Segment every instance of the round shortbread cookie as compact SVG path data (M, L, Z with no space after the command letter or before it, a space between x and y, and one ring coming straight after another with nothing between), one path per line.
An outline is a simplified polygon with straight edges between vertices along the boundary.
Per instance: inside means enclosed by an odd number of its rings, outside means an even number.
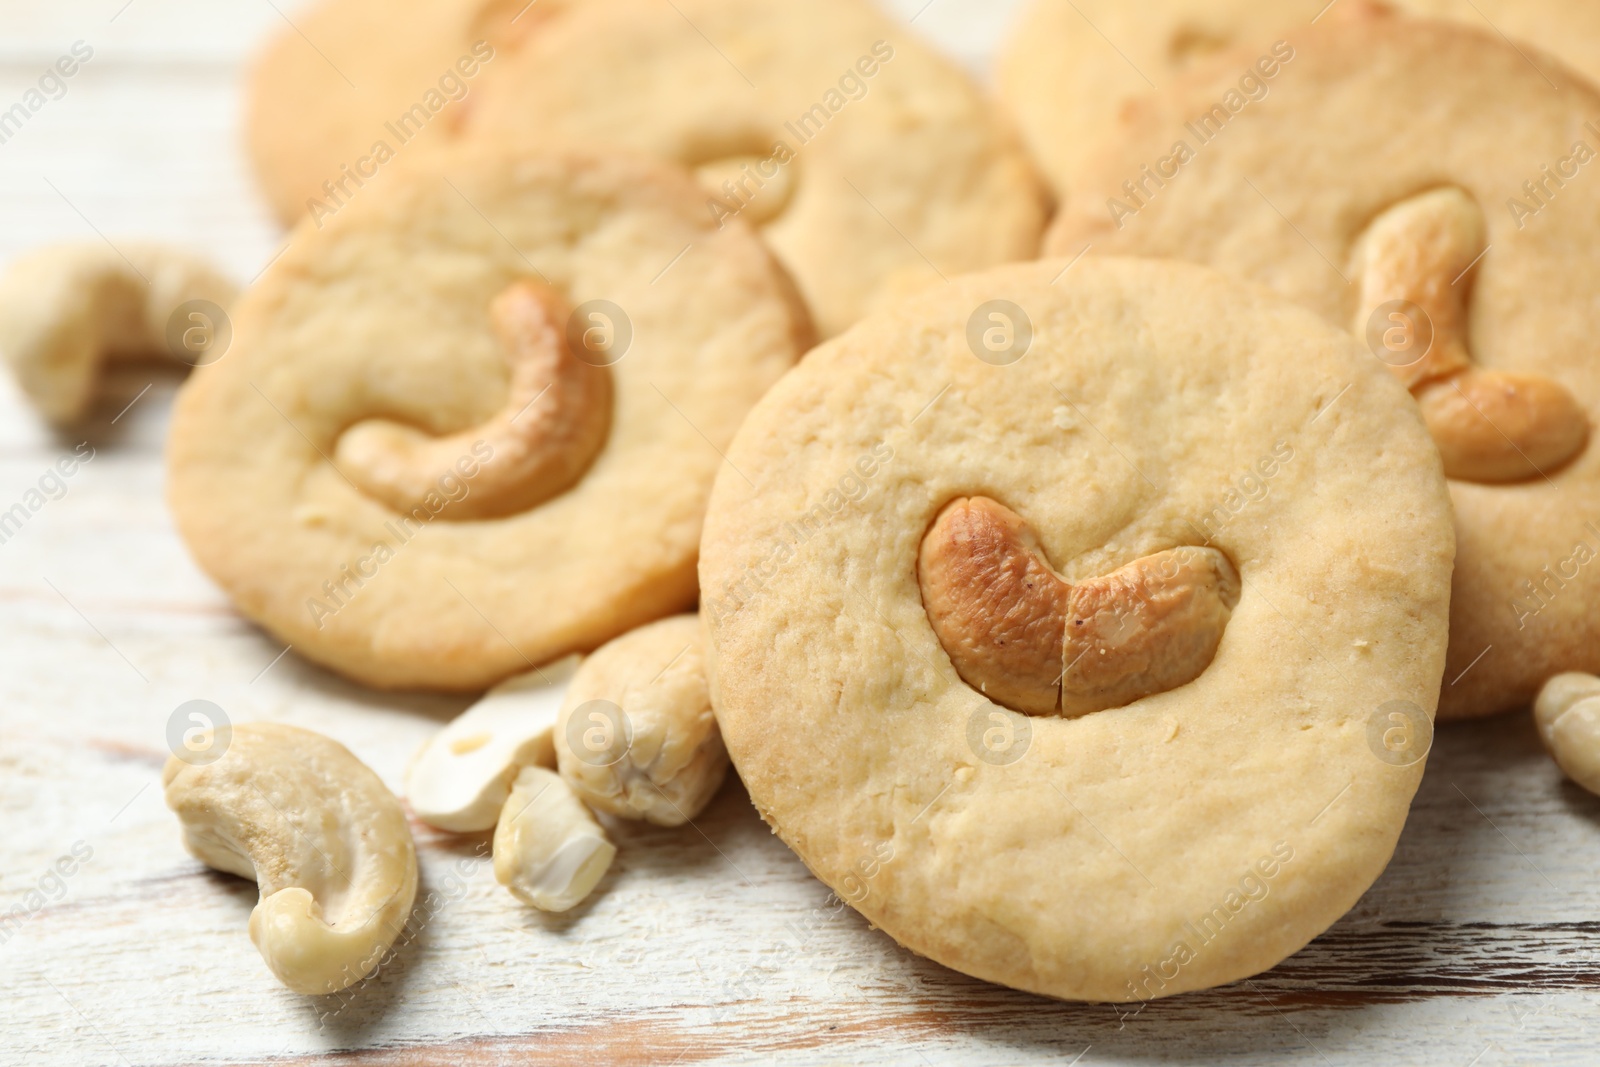
M1440 461L1405 391L1347 336L1302 309L1192 264L1093 258L1000 268L909 299L816 349L756 406L732 445L708 512L699 573L711 647L712 699L728 750L759 811L816 875L905 947L974 976L1061 998L1120 1001L1167 995L1251 976L1295 952L1350 908L1388 862L1419 779L1444 659L1453 537ZM1024 580L981 537L944 543L977 570L946 567L939 586L931 544L951 514L982 497L1015 513L1042 568ZM1010 695L969 685L971 654L1034 662L1065 706L1114 674L1138 684L1091 710L1022 714ZM1074 590L1047 648L1017 606L1054 582ZM1223 580L1210 588L1164 585L1174 555L1211 558ZM950 644L940 628L966 604L971 643ZM1185 678L1144 684L1186 659ZM1216 641L1196 643L1196 619Z
M467 103L462 140L535 149L560 143L648 152L697 170L706 189L701 209L709 220L739 216L754 224L795 278L823 336L834 334L887 300L962 272L1035 255L1044 220L1042 192L1020 146L967 76L865 0L610 0L558 10L513 55L493 63Z
M1467 377L1515 380L1502 392L1451 399L1523 473L1485 479L1447 466L1458 523L1459 553L1452 604L1452 639L1440 717L1473 717L1526 706L1546 678L1566 670L1600 671L1600 633L1589 605L1600 598L1600 529L1594 511L1600 496L1600 452L1586 438L1600 416L1600 361L1595 360L1594 245L1600 233L1600 184L1592 173L1600 156L1600 93L1570 74L1548 77L1499 37L1440 22L1381 17L1326 26L1286 39L1294 55L1264 100L1249 102L1206 142L1197 137L1194 121L1235 91L1248 51L1221 58L1173 90L1132 107L1050 236L1054 251L1145 255L1198 261L1265 285L1363 337L1375 357L1413 384L1453 337ZM1386 294L1364 251L1401 213L1430 206L1435 213L1402 257L1424 262L1444 240L1456 245L1420 279ZM1388 320L1368 309L1382 296L1452 305L1431 315L1435 343L1421 363L1387 351ZM1543 458L1541 436L1560 431L1565 441ZM1419 400L1438 389L1417 380Z
M654 154L696 169L706 190L702 211L718 223L736 216L757 227L796 279L823 334L835 333L884 301L960 272L1034 256L1045 220L1043 191L1017 140L966 76L864 0L680 0L542 0L536 5L499 0L375 6L371 0L326 0L274 40L257 62L249 94L248 141L263 187L282 220L325 219L407 159L479 144L546 152L553 145Z
M998 67L1002 95L1028 148L1060 200L1067 201L1083 181L1096 149L1115 135L1124 108L1153 89L1165 90L1187 71L1220 53L1249 46L1269 61L1273 42L1312 23L1338 22L1353 6L1371 7L1369 0L1162 0L1032 0L1010 34ZM1578 0L1396 0L1395 6L1407 13L1454 20L1522 42L1524 55L1554 80L1567 74L1538 51L1543 48L1593 78L1600 75L1600 6Z
M475 689L694 604L700 524L720 454L751 405L805 349L810 330L786 277L747 226L710 224L697 189L677 171L646 161L555 156L517 159L489 156L416 169L359 197L320 230L308 225L235 308L231 351L192 377L179 396L169 446L170 500L190 551L238 607L308 657L375 686Z

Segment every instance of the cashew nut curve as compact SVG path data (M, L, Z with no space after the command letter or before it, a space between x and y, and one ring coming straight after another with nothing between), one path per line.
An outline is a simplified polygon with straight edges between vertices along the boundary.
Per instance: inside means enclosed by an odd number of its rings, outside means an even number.
M413 813L430 826L453 832L478 832L493 829L519 770L528 764L553 768L556 763L553 740L564 693L582 657L570 656L502 683L456 718L420 748L407 773L406 791Z
M1468 299L1476 265L1486 249L1487 235L1481 207L1461 189L1446 187L1412 197L1376 217L1356 248L1356 270L1362 286L1355 332L1365 334L1374 315L1386 304L1405 301L1421 310L1426 321L1416 324L1401 310L1390 315L1397 330L1431 330L1431 347L1413 364L1390 367L1413 393L1442 457L1447 478L1491 484L1516 482L1552 472L1579 454L1587 444L1590 426L1583 410L1568 389L1547 378L1486 370L1474 364L1468 346Z
M181 820L186 850L210 867L257 881L261 897L249 919L249 934L269 968L289 989L308 996L332 993L354 984L377 967L404 927L412 908L418 877L414 845L402 806L376 775L342 746L321 734L277 723L232 726L224 755L207 765L194 765L171 756L163 771L166 802Z
M1600 678L1584 673L1572 672L1554 676L1543 687L1534 704L1535 722L1544 745L1567 776L1578 785L1592 793L1600 794Z
M105 359L168 355L189 364L204 358L203 345L191 355L169 349L167 334L173 314L186 302L200 299L225 308L236 296L236 287L210 264L185 252L156 244L126 244L118 250L102 245L67 244L39 248L17 258L0 281L0 346L23 391L46 418L61 425L83 418L90 406L98 373ZM218 325L202 314L193 322L180 323L180 339L193 333L209 338Z
M565 697L554 739L560 773L582 799L595 809L664 826L680 826L696 816L715 794L730 763L711 707L702 626L696 614L665 619L623 635L597 650L579 668ZM624 729L628 736L613 748L615 730ZM590 736L604 739L591 749Z
M540 767L525 767L520 771L498 821L493 844L494 871L497 880L522 901L545 911L566 911L586 898L598 883L615 857L616 849L574 791L558 774Z
M384 419L369 419L351 426L340 436L334 457L337 467L363 492L402 513L417 508L466 462L475 467L467 495L450 503L441 516L456 520L497 518L527 510L565 490L578 480L604 444L611 421L612 383L608 368L583 361L570 347L565 333L571 310L562 296L546 286L527 280L512 283L492 301L488 314L507 354L511 374L507 402L487 423L438 438L411 426Z
M1079 716L1120 706L1192 682L1210 665L1240 594L1240 578L1232 562L1215 548L1179 547L1138 559L1107 575L1074 586L1051 569L1037 536L1019 515L989 497L955 499L942 510L922 541L917 570L924 604L933 629L961 678L993 701L1029 714Z

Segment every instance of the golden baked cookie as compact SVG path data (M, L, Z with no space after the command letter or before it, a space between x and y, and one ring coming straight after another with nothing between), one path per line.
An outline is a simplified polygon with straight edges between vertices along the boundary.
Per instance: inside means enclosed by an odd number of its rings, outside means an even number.
M286 252L236 306L229 354L195 374L179 394L169 446L169 498L190 551L244 612L310 658L375 686L474 690L693 604L701 519L721 453L748 409L808 344L808 327L787 279L747 226L711 224L689 179L652 161L555 156L509 159L492 155L414 170L368 190L322 229L302 227Z
M1574 75L1559 75L1560 90L1502 38L1442 22L1382 17L1316 27L1279 45L1293 55L1267 97L1231 106L1252 48L1218 59L1174 89L1133 106L1050 234L1056 253L1132 254L1196 260L1265 285L1362 338L1374 365L1386 366L1415 393L1444 457L1458 521L1459 552L1452 606L1452 641L1439 712L1444 719L1484 715L1528 705L1545 679L1561 671L1600 671L1600 632L1591 607L1600 594L1600 532L1591 515L1600 496L1600 454L1590 437L1600 411L1600 361L1595 360L1594 249L1600 228L1600 94Z
M1060 199L1066 201L1084 179L1096 148L1114 136L1123 110L1152 89L1165 90L1189 70L1223 52L1251 46L1264 64L1255 81L1271 90L1277 79L1271 43L1312 23L1335 23L1361 8L1375 7L1373 0L1163 0L1031 0L1010 35L997 67L1002 95L1034 159ZM1555 81L1568 75L1539 50L1553 54L1591 78L1600 77L1600 6L1580 0L1395 0L1393 7L1415 15L1449 19L1521 42L1524 55Z
M467 100L462 140L538 150L554 143L644 151L696 169L706 189L700 209L708 220L744 219L755 225L796 279L823 336L834 334L891 298L963 272L1035 255L1043 220L1042 193L1019 145L965 74L921 44L908 27L886 17L866 0L609 0L557 9L510 55L495 59Z
M255 59L246 88L246 144L263 191L279 218L288 224L333 213L402 155L416 154L416 144L449 139L483 74L562 0L395 0L323 0L294 13Z
M1056 997L1119 1002L1167 995L1251 976L1293 953L1347 911L1387 864L1417 784L1444 660L1453 536L1440 462L1405 391L1347 335L1293 305L1191 264L1093 257L999 268L914 297L816 349L757 405L735 439L713 492L701 553L702 614L709 624L713 703L730 756L764 817L822 880L905 947L971 975Z

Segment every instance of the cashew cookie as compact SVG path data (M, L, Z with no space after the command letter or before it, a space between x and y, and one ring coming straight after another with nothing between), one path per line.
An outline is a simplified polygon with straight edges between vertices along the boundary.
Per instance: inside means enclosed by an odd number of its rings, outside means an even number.
M912 28L879 12L869 0L598 0L500 4L431 3L426 13L374 14L372 0L328 0L315 10L306 34L331 40L329 57L365 89L356 93L299 36L286 34L264 62L254 90L252 134L263 179L284 218L324 217L393 165L387 160L476 144L540 152L556 145L647 153L695 170L702 184L700 213L719 225L736 217L757 228L796 280L823 336L836 333L884 301L959 273L1035 255L1045 219L1042 189L1017 141L962 70L921 43ZM475 75L451 80L460 95L438 96L409 124L405 117L459 51ZM362 44L373 31L398 39L394 56L364 58ZM301 148L308 113L323 133Z
M1127 1002L1212 986L1260 972L1296 951L1347 911L1388 863L1422 771L1421 760L1374 742L1397 713L1424 725L1435 707L1445 655L1453 534L1441 462L1405 389L1342 330L1287 302L1194 264L1093 257L1000 268L912 298L814 350L757 405L733 442L708 512L700 568L715 712L730 756L762 815L824 882L907 948L971 975L1056 997Z
M1240 94L1272 92L1281 64L1270 47L1276 40L1313 24L1330 24L1374 8L1393 8L1414 16L1449 19L1486 32L1504 32L1553 78L1567 77L1537 49L1560 58L1590 78L1600 77L1600 7L1571 0L1381 0L1150 0L1030 0L1009 35L998 64L998 78L1005 105L1015 119L1029 151L1061 201L1068 201L1088 177L1100 145L1117 136L1122 111L1153 89L1165 90L1218 54L1250 46L1249 65L1261 64Z
M1452 637L1440 718L1476 717L1528 706L1546 678L1564 671L1600 671L1600 628L1589 606L1600 594L1600 531L1588 507L1600 494L1600 453L1593 438L1600 412L1600 362L1595 361L1594 246L1600 235L1600 183L1588 180L1600 154L1600 93L1571 73L1543 71L1498 36L1457 25L1368 13L1288 36L1278 48L1289 60L1264 99L1237 96L1239 72L1254 60L1249 49L1215 58L1174 89L1133 105L1049 237L1056 254L1132 254L1198 261L1268 286L1357 335L1372 360L1411 389L1442 453L1457 516L1459 553L1452 600Z
M230 357L198 371L179 394L168 451L170 501L190 551L242 611L312 659L376 686L475 690L694 604L699 527L721 453L748 409L806 347L810 327L782 270L743 223L715 226L688 177L648 160L486 156L415 167L366 193L321 229L306 227L236 307Z

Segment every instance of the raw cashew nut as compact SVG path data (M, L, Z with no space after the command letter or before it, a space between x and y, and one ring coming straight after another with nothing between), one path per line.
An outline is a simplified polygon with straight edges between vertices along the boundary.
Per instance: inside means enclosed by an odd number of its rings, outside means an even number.
M583 800L595 809L664 826L680 826L699 813L720 786L729 762L711 706L704 655L703 632L697 614L666 619L628 633L597 650L578 669L564 701L554 743L561 774ZM605 739L598 747L588 743L591 736ZM621 728L627 736L613 736Z
M567 343L566 329L571 310L558 292L526 279L509 285L490 305L490 319L505 348L510 366L510 388L505 406L485 423L441 438L387 419L369 419L347 429L338 442L334 461L350 480L371 496L404 514L416 508L464 463L476 461L468 495L451 503L442 515L457 520L496 518L526 511L572 486L589 466L606 439L611 420L612 382L607 367L587 363Z
M924 605L934 630L960 676L993 701L1030 714L1078 716L1123 705L1194 681L1211 662L1241 590L1238 573L1228 558L1214 548L1180 547L1141 558L1107 575L1072 586L1049 566L1037 537L1020 516L987 497L957 498L943 509L922 541L917 568Z
M546 911L565 911L585 899L608 869L616 853L601 827L571 788L557 773L532 765L521 769L500 816L494 837L493 854L496 879L522 901Z
M1600 678L1584 673L1571 672L1554 676L1543 687L1534 704L1534 718L1543 743L1565 774L1577 784L1592 793L1600 794Z
M23 391L50 421L67 424L84 416L91 402L97 374L103 359L162 355L183 358L167 344L169 321L180 306L195 299L226 307L236 295L236 287L211 265L187 253L162 245L125 244L119 251L101 244L66 244L39 248L16 259L0 282L0 346ZM202 315L193 327L205 333L219 326Z
M415 849L402 807L377 776L341 745L317 733L285 725L260 723L232 727L228 748L219 759L200 767L171 756L163 772L166 802L181 820L187 851L211 867L259 882L260 899L249 920L249 934L272 972L293 991L311 996L344 990L374 970L402 930L411 911L418 879Z
M1405 301L1421 310L1426 321L1415 323L1397 309L1391 316L1398 330L1431 329L1432 344L1417 362L1391 368L1416 396L1450 478L1491 484L1521 481L1560 468L1585 448L1589 432L1588 419L1571 392L1548 378L1486 370L1474 365L1468 346L1467 303L1476 263L1486 249L1486 230L1481 207L1461 189L1447 186L1401 202L1376 218L1356 247L1356 269L1362 285L1355 332L1362 335L1383 306Z
M407 774L406 791L414 815L431 826L451 832L483 832L494 827L521 766L555 767L553 737L564 693L582 657L571 656L501 683L459 716L420 748Z

